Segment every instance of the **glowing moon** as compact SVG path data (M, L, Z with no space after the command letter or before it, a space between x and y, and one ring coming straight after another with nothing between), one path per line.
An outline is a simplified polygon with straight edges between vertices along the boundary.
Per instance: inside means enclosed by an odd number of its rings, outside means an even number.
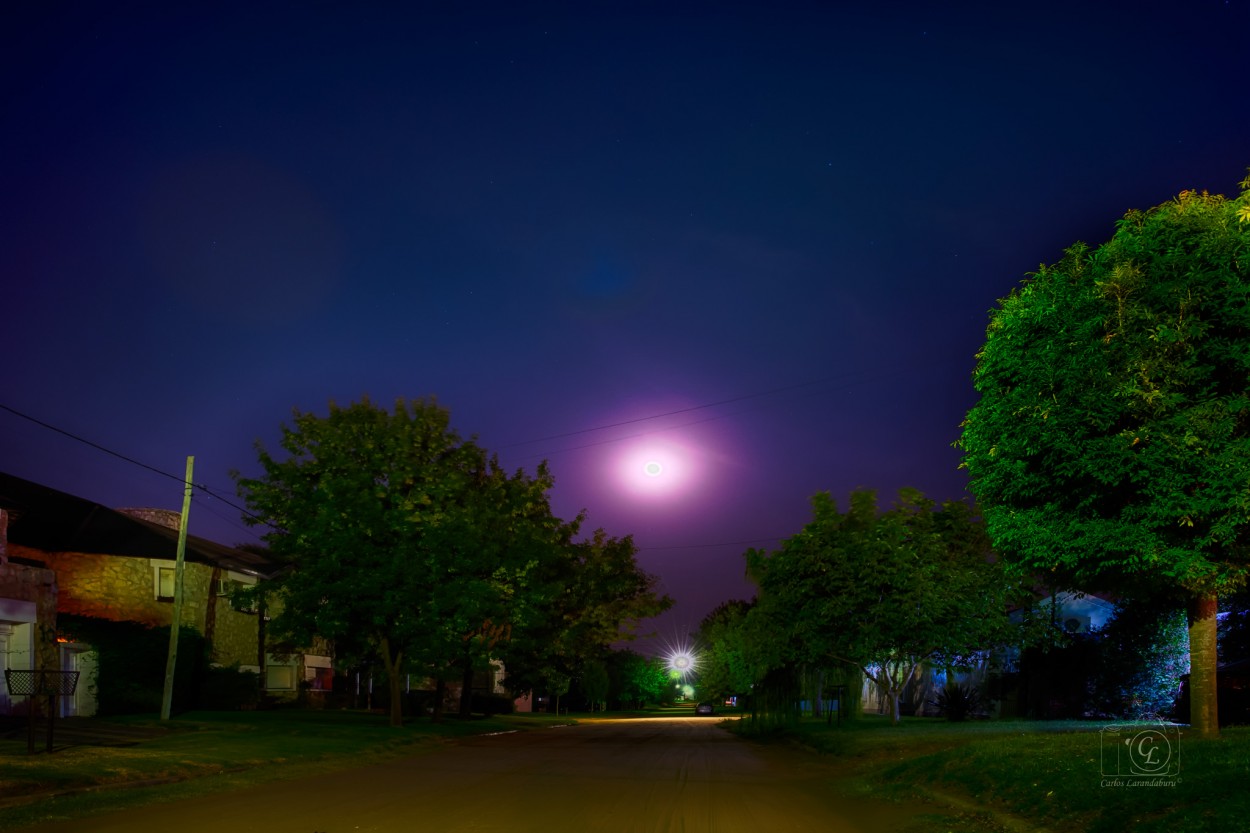
M668 441L648 441L623 450L616 459L615 465L618 482L625 491L641 499L650 500L670 499L691 492L697 484L698 456L694 450L676 442Z

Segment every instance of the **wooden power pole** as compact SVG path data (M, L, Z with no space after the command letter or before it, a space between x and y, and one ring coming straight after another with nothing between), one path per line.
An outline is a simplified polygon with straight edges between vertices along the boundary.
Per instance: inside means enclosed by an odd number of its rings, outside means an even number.
M183 598L184 561L190 504L192 495L192 479L194 456L187 457L183 502L176 553L174 591L174 600L161 712L161 720L170 720L175 672Z

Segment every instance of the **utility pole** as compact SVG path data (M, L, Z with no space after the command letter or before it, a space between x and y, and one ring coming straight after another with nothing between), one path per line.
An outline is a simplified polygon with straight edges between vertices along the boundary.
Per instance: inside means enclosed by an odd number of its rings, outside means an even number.
M180 522L175 565L174 601L161 712L161 721L169 720L171 712L175 670L183 599L184 560L190 504L192 495L192 479L194 456L187 456L184 496Z

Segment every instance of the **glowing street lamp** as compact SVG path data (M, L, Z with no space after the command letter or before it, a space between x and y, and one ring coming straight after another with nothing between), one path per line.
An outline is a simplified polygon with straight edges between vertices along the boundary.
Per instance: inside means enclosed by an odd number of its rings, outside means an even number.
M696 655L689 649L682 647L674 650L667 656L667 665L671 677L676 680L683 680L690 674L696 671L698 663Z

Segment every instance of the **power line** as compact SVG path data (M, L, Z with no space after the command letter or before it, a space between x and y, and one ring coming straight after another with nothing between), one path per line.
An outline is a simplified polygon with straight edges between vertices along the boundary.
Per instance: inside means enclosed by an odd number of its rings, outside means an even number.
M251 527L240 524L237 519L218 511L214 506L212 501L203 499L202 497L197 496L192 499L200 507L249 536L253 538L260 539L255 530Z
M185 483L184 478L135 459L0 403L0 409L115 457L181 483ZM647 552L689 549L701 549L775 542L787 536L771 536L771 537L722 542L694 544L638 547L638 552ZM204 494L241 512L245 515L274 529L279 528L253 514L247 509L225 498L204 484L192 483L193 487ZM594 446L715 420L723 417L716 416L693 421L669 428L635 434L561 450L570 451ZM242 531L254 534L250 528L243 526L213 509L211 503L201 498L196 498L196 504ZM764 394L749 395L706 405L682 409L657 416L693 411L719 404L753 398ZM571 432L558 436L570 436L616 426L602 426L582 431ZM814 381L777 390L791 390L812 385ZM624 421L618 425L631 424L655 417Z
M158 474L172 479L180 483L185 483L185 478L162 470L127 456L24 413L0 403L0 409L50 430L123 460Z
M137 466L185 485L185 477L161 469L133 458L22 412L0 402L0 409L45 428ZM192 487L228 505L259 522L276 529L274 525L255 515L245 508L224 497L202 483L191 483Z
M696 544L637 547L637 551L650 551L692 549L712 548L728 546L746 545L779 541L789 536L774 536L767 538L759 538L735 541Z
M184 478L138 460L0 403L0 409L122 460L181 483L186 483ZM194 489L241 512L246 516L274 529L279 529L275 525L255 515L245 508L224 497L204 484L192 483ZM702 548L757 543L779 540L780 536L764 538L730 542L656 547L639 547L638 551L649 551ZM211 513L244 531L251 532L250 528L241 526L212 508L210 502L198 497L196 503ZM641 433L562 450L569 451L646 435L654 432ZM738 397L717 403L674 411L669 413L687 412L719 404L753 398L763 394ZM722 417L711 417L688 422L674 428L710 421ZM595 428L561 435L570 436L601 429ZM816 383L811 382L782 389L787 390L808 386ZM648 418L625 421L619 424L636 423Z
M855 379L833 389L833 393L870 381L875 381L908 372L901 368L889 373L875 373L867 380L854 378L865 375L865 371L850 372L729 398L603 425L532 439L499 447L513 448L538 442L574 436L710 408L787 392L838 380ZM186 482L184 477L160 469L0 403L0 409L122 460L182 484ZM726 418L751 411L747 409L725 414L716 415L654 430L607 439L549 452L549 454L563 453L674 430L680 428ZM278 527L203 484L192 483L193 488L237 510L245 516L274 529ZM703 548L755 543L779 540L779 536L772 538L710 544L638 548L649 551L671 549Z
M728 418L768 407L767 403L756 408L747 408L655 429L586 443L576 446L528 455L523 459L541 459L550 454L558 454L620 442ZM780 391L787 391L818 384L840 378L852 377L860 374L854 373L790 386L765 393L747 395L715 403L691 407L584 430L554 436L565 437L625 425L685 412L699 410L721 404L755 398ZM911 369L900 369L886 373L878 373L867 379L858 379L836 387L826 393L834 393L846 390L861 384L879 381L908 373ZM539 441L532 440L501 447L507 448Z
M760 392L742 395L712 402L678 409L622 421L523 441L500 446L500 450L554 439L558 439L647 421L673 415L705 409L789 391L850 377L861 375L864 371L855 372L804 382Z
M648 421L678 414L691 412L747 400L754 399L837 381L852 379L848 384L833 388L835 392L864 382L881 380L911 372L915 367L910 366L884 372L872 372L865 370L853 371L806 381L758 392L750 393L711 402L597 426L502 445L497 448L502 450L554 439L559 439ZM734 415L729 414L683 424L690 425ZM564 450L573 450L592 446L602 443L593 443ZM958 342L952 341L942 347L952 346ZM953 360L947 359L939 364L949 364ZM602 442L615 442L625 437ZM868 379L856 378L869 375Z

